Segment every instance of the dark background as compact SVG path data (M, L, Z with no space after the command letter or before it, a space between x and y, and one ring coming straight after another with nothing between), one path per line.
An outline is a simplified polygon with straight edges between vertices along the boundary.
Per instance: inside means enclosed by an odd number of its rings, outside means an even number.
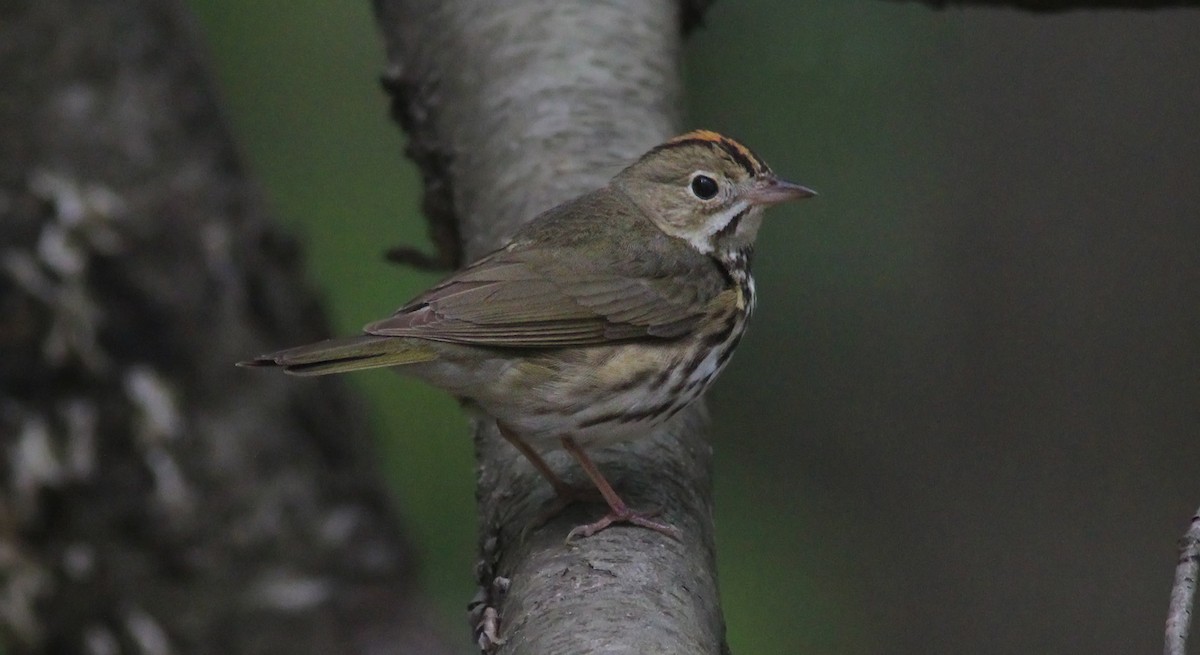
M757 249L759 312L739 354L710 397L717 456L719 563L731 644L735 653L1118 653L1158 651L1178 537L1200 498L1200 11L1028 14L1002 9L931 11L917 4L757 0L717 3L687 47L688 127L710 127L744 140L787 177L819 189L820 200L772 211ZM191 0L203 23L236 136L278 214L306 238L313 280L324 290L340 333L385 314L437 278L382 263L385 246L427 243L417 180L377 82L384 61L367 2ZM426 586L441 605L448 631L461 635L475 545L472 454L466 423L450 398L386 372L355 376L373 403L382 463L395 479L397 502L421 544Z

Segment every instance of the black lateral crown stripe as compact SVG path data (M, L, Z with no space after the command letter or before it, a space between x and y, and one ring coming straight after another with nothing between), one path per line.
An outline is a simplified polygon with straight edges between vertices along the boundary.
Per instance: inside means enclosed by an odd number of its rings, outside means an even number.
M723 136L718 139L706 137L691 137L669 141L652 149L651 153L673 148L696 145L705 145L718 148L735 162L752 175L757 175L771 171L769 167L757 154L745 147Z
M729 140L723 138L716 144L725 152L752 175L757 175L765 172L769 170L764 162L760 158L747 148Z

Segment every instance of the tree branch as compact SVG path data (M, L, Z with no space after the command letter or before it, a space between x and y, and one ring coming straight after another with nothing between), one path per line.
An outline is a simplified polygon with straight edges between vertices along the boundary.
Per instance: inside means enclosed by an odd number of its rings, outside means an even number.
M436 0L375 0L388 51L387 88L404 91L394 96L407 129L421 150L432 149L438 166L424 170L432 191L450 205L461 234L466 261L501 245L520 223L555 204L602 185L623 165L678 130L681 13L677 3L667 0L626 0L598 3L587 0L527 0L502 4ZM481 526L480 597L476 606L483 646L495 647L488 635L501 637L504 653L674 652L715 654L726 650L715 578L709 446L702 434L703 412L698 407L641 441L598 457L601 466L631 503L662 508L664 517L687 535L681 543L647 530L614 528L567 548L563 540L570 528L601 511L597 506L576 508L537 528L530 524L551 499L551 490L497 434L491 422L481 424L476 436ZM577 468L552 455L551 465L582 483Z
M944 9L951 6L956 7L972 6L983 7L1006 7L1040 13L1050 13L1074 10L1105 9L1152 10L1198 6L1196 0L892 0L904 2L918 2L936 9Z
M1192 518L1189 528L1180 541L1180 553L1173 586L1166 626L1165 655L1186 655L1186 645L1191 623L1197 579L1200 574L1200 509Z
M413 590L413 562L362 446L368 441L360 410L336 381L307 384L235 369L232 362L279 343L303 342L327 334L325 323L303 283L296 247L269 224L253 184L246 180L224 127L184 7L175 1L30 0L6 4L0 19L0 245L0 633L8 653L215 653L446 652L427 628L428 619Z

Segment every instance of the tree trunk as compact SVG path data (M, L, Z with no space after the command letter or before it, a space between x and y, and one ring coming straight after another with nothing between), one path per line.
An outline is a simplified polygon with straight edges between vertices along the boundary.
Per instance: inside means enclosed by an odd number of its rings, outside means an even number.
M385 81L394 94L396 116L410 133L412 155L422 167L433 221L457 225L463 251L442 258L469 261L502 244L522 223L545 209L601 185L643 151L679 131L681 6L669 0L472 2L432 0L376 0L391 67ZM541 526L532 523L553 498L550 487L497 435L492 422L480 422L476 435L481 546L477 613L481 645L508 653L716 653L727 651L715 575L710 471L711 449L703 434L703 409L696 408L630 446L598 454L599 463L632 505L661 508L664 517L686 535L679 543L648 530L617 528L566 547L563 539L572 526L597 517L600 506L575 507ZM564 457L551 457L550 464L583 485L581 473Z
M257 193L242 171L221 119L185 9L176 1L24 0L0 8L0 425L0 631L9 653L447 653L429 630L412 582L413 562L375 473L358 450L367 443L362 413L337 381L305 382L237 370L232 363L269 347L323 337L328 329L302 279L296 246L268 223Z
M1118 9L1135 10L1147 10L1177 8L1197 5L1196 0L898 0L904 2L918 2L939 9L968 6L987 7L1005 7L1033 12L1060 12L1074 10Z

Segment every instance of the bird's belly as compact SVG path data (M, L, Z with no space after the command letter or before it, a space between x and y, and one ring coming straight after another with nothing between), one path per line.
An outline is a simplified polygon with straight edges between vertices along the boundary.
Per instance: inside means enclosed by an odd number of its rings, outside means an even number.
M658 344L635 343L544 352L519 358L509 357L472 370L482 375L456 391L490 415L504 422L534 447L542 451L560 448L560 437L569 435L586 448L613 444L638 438L686 408L704 392L727 362L742 330L741 323L718 343L698 337L684 343Z

